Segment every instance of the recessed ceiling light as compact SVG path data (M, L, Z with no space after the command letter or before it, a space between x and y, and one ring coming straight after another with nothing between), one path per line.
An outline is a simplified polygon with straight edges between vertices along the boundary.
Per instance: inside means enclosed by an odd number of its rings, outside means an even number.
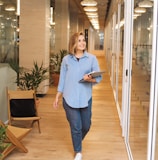
M97 18L99 16L97 15L87 15L87 17L92 18Z
M96 7L84 7L84 11L89 12L95 12L99 9Z
M141 16L141 13L134 13L134 16Z
M151 1L145 0L138 3L139 8L140 7L149 8L153 6L153 3Z
M3 5L3 1L0 0L0 6Z
M144 8L138 7L134 9L135 13L145 13L146 11L146 9Z
M5 8L6 11L15 11L15 7L12 5L7 5Z
M81 5L84 6L96 6L97 4L98 3L94 0L83 0L82 2L81 0Z
M86 12L86 14L91 16L94 15L98 15L98 13L96 12Z

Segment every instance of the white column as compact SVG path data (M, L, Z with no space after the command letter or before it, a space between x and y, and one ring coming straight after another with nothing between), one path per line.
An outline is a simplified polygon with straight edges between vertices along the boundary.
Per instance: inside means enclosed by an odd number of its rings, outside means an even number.
M55 53L59 52L62 49L68 49L69 33L69 27L70 29L69 22L69 17L68 4L68 0L56 0L55 5Z
M42 1L36 0L21 0L20 7L20 20L19 24L20 28L20 37L19 60L20 66L28 67L29 68L33 66L34 61L38 63L40 66L43 61L44 67L49 67L49 61L50 39L50 35L49 16L50 0L40 0ZM48 80L44 82L40 88L42 88L42 93L46 93L48 89L48 84L49 84Z

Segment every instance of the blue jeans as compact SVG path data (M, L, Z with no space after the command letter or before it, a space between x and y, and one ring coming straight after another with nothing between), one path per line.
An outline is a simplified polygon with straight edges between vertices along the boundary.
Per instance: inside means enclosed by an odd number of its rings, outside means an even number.
M63 98L63 106L65 110L67 119L69 123L71 131L71 135L74 149L75 152L81 152L82 150L82 141L88 132L90 128L91 124L91 114L92 116L91 110L92 102L92 98L89 100L88 105L87 107L83 108L73 108L69 106Z

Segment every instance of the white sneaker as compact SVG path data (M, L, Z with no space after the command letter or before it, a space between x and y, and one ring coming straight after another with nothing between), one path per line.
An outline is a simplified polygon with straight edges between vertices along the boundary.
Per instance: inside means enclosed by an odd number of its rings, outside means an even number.
M82 154L81 153L77 153L74 159L75 160L82 160Z

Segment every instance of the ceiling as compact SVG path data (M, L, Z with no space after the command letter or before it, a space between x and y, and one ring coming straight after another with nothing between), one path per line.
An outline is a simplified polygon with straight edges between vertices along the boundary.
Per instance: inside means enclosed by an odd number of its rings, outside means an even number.
M101 32L102 31L104 30L104 26L108 11L109 11L110 4L111 0L94 0L97 2L98 12L97 10L98 14L98 18ZM69 0L70 2L70 7L72 8L74 4L72 3L75 3L78 8L79 11L81 15L87 18L88 20L86 13L85 15L85 10L84 12L83 8L80 3L82 0Z
M104 25L107 15L107 14L109 10L111 0L95 0L98 4L97 3L98 11L98 16L99 16L98 18L100 27L100 31L101 30L103 31L104 29ZM72 10L77 8L79 14L88 20L87 15L86 15L84 10L83 9L83 8L80 3L83 0L69 0L70 8L71 10L72 8ZM51 5L55 7L55 0L49 0L51 1Z
M107 16L107 15L110 5L111 0L95 0L98 4L97 3L98 11L98 16L100 17L98 17L100 28L100 30L104 30L104 26L105 20ZM78 12L78 13L86 19L88 20L87 15L86 15L84 10L83 9L83 8L80 3L83 0L69 0L70 8L71 9L73 9L73 7L76 11L76 7ZM3 1L5 5L10 4L14 4L12 5L16 6L16 0L0 0ZM50 0L51 6L54 6L55 8L55 1L57 0ZM1 11L3 10L1 7Z

